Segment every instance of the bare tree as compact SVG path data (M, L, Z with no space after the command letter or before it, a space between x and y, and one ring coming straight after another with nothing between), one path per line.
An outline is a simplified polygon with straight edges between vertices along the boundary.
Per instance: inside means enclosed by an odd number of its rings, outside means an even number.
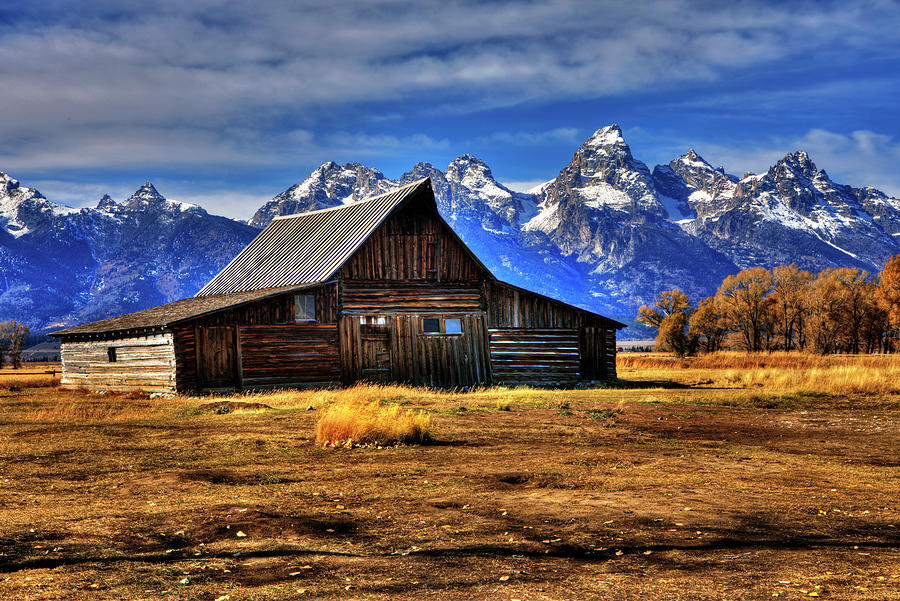
M6 354L10 356L14 369L18 369L21 365L21 358L22 346L30 331L28 327L18 322L13 320L9 321L0 322L0 349L5 349ZM0 359L2 359L2 351L0 351Z

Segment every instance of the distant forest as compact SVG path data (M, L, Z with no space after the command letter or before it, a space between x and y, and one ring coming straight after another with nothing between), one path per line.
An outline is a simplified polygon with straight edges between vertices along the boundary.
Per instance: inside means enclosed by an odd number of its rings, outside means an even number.
M900 254L889 260L880 274L874 275L856 268L831 268L815 273L802 270L795 265L781 265L770 270L760 267L747 269L724 279L715 295L704 299L694 306L684 293L676 289L662 292L653 305L640 307L636 320L658 330L657 349L671 351L681 356L727 349L750 351L798 350L827 354L892 352L900 348Z

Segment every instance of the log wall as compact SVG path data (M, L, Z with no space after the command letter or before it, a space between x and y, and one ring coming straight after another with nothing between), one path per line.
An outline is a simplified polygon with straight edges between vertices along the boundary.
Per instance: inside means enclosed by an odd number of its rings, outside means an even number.
M578 381L601 381L615 379L615 326L604 318L551 299L498 282L490 282L486 287L488 325L490 333L490 347L494 378L497 383L515 384L571 385Z
M153 335L103 341L63 342L61 346L62 372L61 386L68 389L85 388L95 391L106 391L126 392L141 390L149 392L172 393L176 388L174 340L171 332ZM115 348L116 362L109 361L109 348Z
M338 346L338 327L333 324L310 324L304 325L261 326L243 326L239 327L241 379L243 387L252 387L327 384L340 382L340 368Z
M337 342L338 284L334 281L298 294L313 294L316 298L316 323L294 323L294 294L287 294L224 310L173 326L177 375L176 387L180 392L220 386L218 383L203 382L203 361L198 365L197 340L205 328L237 326L234 345L235 371L231 386L240 387L268 386L279 384L338 381L340 371L336 349ZM292 367L303 352L298 348L308 336L312 348L320 351L323 338L333 341L335 348L322 356L334 361L328 369L316 369L302 375ZM262 369L261 360L255 356L267 338L286 352L286 361L290 370L280 377L270 373L279 370L277 362L267 371ZM248 359L253 362L249 375L242 379L242 370ZM281 327L254 331L247 327L279 326ZM245 350L244 338L253 348ZM316 329L329 324L331 329ZM294 346L293 350L286 349L283 345ZM274 359L275 354L268 354L269 359ZM327 330L332 334L321 334Z
M455 283L445 282L437 283L391 282L367 280L350 280L342 282L341 295L341 308L343 314L380 314L405 313L480 312L483 308L483 297L479 286L466 283Z
M530 384L571 386L581 379L580 369L581 363L579 348L579 331L575 329L538 329L506 328L490 330L490 356L494 381L499 384L512 385Z

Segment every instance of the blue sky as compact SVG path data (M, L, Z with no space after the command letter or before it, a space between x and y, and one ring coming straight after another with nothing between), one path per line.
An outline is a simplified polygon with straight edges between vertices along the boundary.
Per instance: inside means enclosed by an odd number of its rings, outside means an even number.
M900 197L900 3L891 0L817 2L574 2L341 1L337 2L90 1L33 1L0 5L0 169L57 201L78 206L94 204L104 192L122 200L148 178L169 198L197 203L216 213L242 218L326 161L359 161L395 178L421 160L443 168L458 155L471 152L489 163L497 179L519 189L555 176L586 137L599 127L619 122L635 155L652 167L693 148L711 162L737 174L762 171L786 153L802 148L839 183L874 186Z

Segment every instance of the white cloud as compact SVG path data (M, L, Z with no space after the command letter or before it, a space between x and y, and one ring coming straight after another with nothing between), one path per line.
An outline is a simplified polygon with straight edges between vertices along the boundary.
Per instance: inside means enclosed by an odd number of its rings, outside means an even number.
M514 132L496 132L475 138L474 144L499 144L505 146L541 146L562 143L579 145L586 136L579 129L571 127L561 127L545 131L533 132L520 131Z
M321 139L321 120L333 124L375 103L415 101L439 111L462 112L527 103L602 97L655 87L728 78L733 70L789 57L801 59L826 49L838 58L846 49L890 47L900 26L900 9L889 1L773 5L761 2L704 4L678 0L644 3L552 1L538 3L392 0L374 4L360 0L336 3L302 2L192 2L155 0L130 8L117 1L84 3L77 11L56 2L33 2L22 9L29 18L0 30L0 71L5 87L0 99L0 138L5 142L0 164L37 168L164 164L174 161L217 164L267 159L272 137L287 155L305 154L308 141L284 137L282 123L291 122L293 131L312 131ZM362 144L363 153L405 144L410 139L382 136ZM441 139L421 138L426 147L441 148ZM142 134L123 142L117 132ZM511 143L526 144L528 139L512 134ZM329 126L340 131L358 129L354 125Z

